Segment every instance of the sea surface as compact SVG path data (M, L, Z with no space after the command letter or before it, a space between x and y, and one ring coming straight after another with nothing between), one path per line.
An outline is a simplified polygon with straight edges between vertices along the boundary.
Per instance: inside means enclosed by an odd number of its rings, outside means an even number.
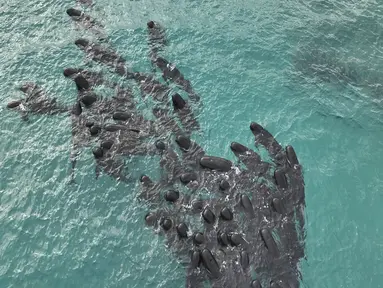
M243 0L239 1L100 0L85 10L104 25L111 45L125 58L134 71L151 71L148 53L146 22L152 19L165 25L169 44L163 54L168 60L176 64L201 97L203 106L196 108L202 130L193 136L208 153L234 160L229 148L231 140L253 146L253 137L249 129L251 120L260 123L284 145L293 144L303 168L306 186L306 258L301 261L302 287L372 287L383 287L383 151L383 2L370 0L276 1ZM73 23L65 12L68 7L81 7L72 0L0 0L0 288L129 287L150 288L154 287L173 288L184 287L184 270L164 244L164 240L144 225L145 206L136 200L138 189L137 179L128 185L119 183L103 174L96 182L93 157L90 149L84 149L78 162L75 185L69 185L71 125L69 116L31 116L29 122L23 122L18 114L6 108L7 102L24 96L16 88L26 81L34 81L63 103L72 104L77 95L74 83L62 76L64 67L80 67L101 70L105 68L88 60L74 44L75 39L89 35ZM154 173L157 159L130 159L128 167L133 180L143 173Z

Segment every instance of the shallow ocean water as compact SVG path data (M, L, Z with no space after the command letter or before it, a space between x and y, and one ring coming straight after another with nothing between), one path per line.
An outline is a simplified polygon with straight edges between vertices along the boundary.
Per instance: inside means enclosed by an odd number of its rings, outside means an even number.
M194 136L209 154L235 159L228 147L232 140L251 146L253 138L248 125L254 120L268 129L282 145L293 144L303 168L306 186L306 257L301 264L303 278L302 287L383 287L383 222L381 216L383 183L381 179L383 132L383 49L383 4L378 1L195 1L99 0L89 13L104 24L113 46L136 71L150 71L145 23L152 18L166 27L170 44L163 53L165 57L177 65L199 94L203 103L197 115L203 130ZM130 185L120 184L104 175L95 182L93 158L89 149L84 149L79 160L76 178L78 185L68 185L71 132L70 119L66 116L33 116L29 123L21 121L19 115L5 108L7 102L22 96L16 87L26 81L35 81L66 104L72 103L76 96L75 86L62 75L63 68L70 66L104 68L86 60L73 43L76 38L87 34L73 24L64 10L75 5L75 1L37 0L28 1L2 0L0 7L0 152L0 287L184 287L184 271L164 245L163 239L154 235L144 224L145 206L136 201L137 181ZM143 173L154 173L156 161L148 159L132 159L129 168L133 178Z

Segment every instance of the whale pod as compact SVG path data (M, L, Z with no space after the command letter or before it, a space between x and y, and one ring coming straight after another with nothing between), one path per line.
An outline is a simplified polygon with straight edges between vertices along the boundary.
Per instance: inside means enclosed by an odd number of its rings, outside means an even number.
M277 185L281 188L284 189L288 187L287 180L285 175L283 171L281 170L275 170L274 175L275 180Z
M261 229L260 234L261 232L261 236L266 246L270 253L276 257L279 255L278 247L277 246L273 238L271 233L268 229L264 228L265 229Z
M185 223L181 223L176 226L176 228L177 232L180 238L187 238L187 234L188 228L186 224Z
M179 198L179 192L174 190L170 190L172 191L167 191L165 194L165 200L169 202L174 202L178 200Z
M211 250L205 249L201 252L201 254L202 262L205 267L210 273L214 278L218 278L220 275L220 269L216 260L210 251Z
M215 221L215 216L213 212L208 208L205 208L202 214L203 217L205 221L209 224L213 224Z
M125 121L131 118L131 114L127 112L115 112L113 115L113 119L116 120Z
M298 234L304 232L303 204L295 200L297 192L304 190L300 167L288 167L297 163L292 152L282 151L275 153L273 138L267 138L268 133L260 127L255 141L270 144L268 151L274 163L263 162L261 155L241 144L233 142L231 147L241 164L237 169L232 168L231 162L225 159L206 156L197 152L200 148L198 144L186 137L178 136L175 145L185 152L182 156L176 155L169 168L164 166L172 174L168 181L170 185L161 195L173 189L181 192L180 198L165 195L170 200L180 204L171 207L163 200L158 204L170 210L164 213L172 213L178 220L172 218L174 226L168 236L169 241L176 244L176 252L183 260L185 256L190 263L187 268L186 287L202 287L208 279L211 287L244 287L253 288L270 287L271 281L282 287L296 287L299 280L298 262L304 255L304 245ZM183 172L182 180L187 183L190 175L199 182L195 187L188 186L193 192L184 194L179 187L181 181L177 181ZM170 157L171 144L167 142L162 159ZM259 183L257 177L263 173L268 183ZM229 173L214 172L209 169L222 169L222 165ZM258 173L263 168L262 164L269 164L264 172ZM295 215L285 215L286 211L294 211ZM274 234L273 224L277 230L280 235ZM192 271L199 266L203 271ZM205 230L198 230L203 224ZM232 192L228 196L224 190ZM241 214L247 219L244 223ZM276 194L271 192L277 188ZM260 226L264 222L270 224ZM282 191L281 187L289 188ZM197 223L195 217L200 217ZM258 137L264 142L257 141ZM183 112L185 108L176 112ZM175 135L189 135L180 133ZM253 275L255 271L257 279Z
M232 165L232 162L226 159L220 157L210 156L205 156L200 159L200 165L205 168L206 168L223 172L227 172L231 169Z

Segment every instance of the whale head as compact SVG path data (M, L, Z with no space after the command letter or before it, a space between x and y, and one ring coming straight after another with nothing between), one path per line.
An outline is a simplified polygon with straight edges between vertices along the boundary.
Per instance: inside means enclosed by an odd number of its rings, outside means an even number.
M28 82L24 83L21 87L20 85L19 90L25 93L29 93L33 91L36 87L37 85L35 83L31 82Z
M164 69L168 67L166 66L170 63L167 60L161 57L159 57L155 60L157 65L160 69Z
M172 101L174 109L183 109L185 107L186 103L184 99L177 93L172 96Z
M66 13L70 16L72 17L73 16L81 16L82 12L82 11L72 8L68 8L70 9L67 9Z
M79 91L84 90L90 89L89 88L90 86L88 81L81 75L78 75L74 80L76 84L76 86Z
M87 48L85 47L89 46L89 41L85 39L81 38L79 40L78 38L75 42L75 45L82 49Z
M65 77L69 77L82 71L82 69L70 68L66 68L63 73Z

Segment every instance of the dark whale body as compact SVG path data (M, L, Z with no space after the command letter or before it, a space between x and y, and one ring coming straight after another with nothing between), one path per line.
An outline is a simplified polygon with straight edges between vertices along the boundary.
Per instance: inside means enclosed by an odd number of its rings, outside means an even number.
M189 80L185 79L183 75L177 67L173 64L169 62L165 59L161 57L153 57L152 60L153 64L161 70L163 74L162 75L165 80L174 82L176 84L186 92L188 93L189 97L192 101L196 102L200 101L200 97L195 93Z

